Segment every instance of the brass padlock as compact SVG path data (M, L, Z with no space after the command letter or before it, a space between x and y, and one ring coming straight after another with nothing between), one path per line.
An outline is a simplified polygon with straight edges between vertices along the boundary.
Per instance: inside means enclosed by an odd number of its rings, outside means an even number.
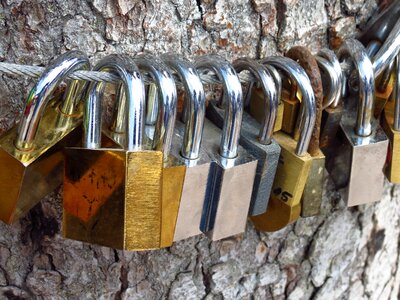
M270 194L278 163L280 152L280 147L272 137L277 113L278 101L278 96L274 81L268 70L262 65L251 59L244 58L233 61L233 66L238 73L245 70L250 72L263 89L264 99L264 107L262 108L264 115L261 125L247 112L244 110L240 140L240 145L258 160L249 213L250 216L262 214L266 211ZM224 110L213 103L209 104L209 115L212 115L212 121L221 129L224 122Z
M395 78L395 74L393 66L395 61L392 61L381 75L380 77L375 80L375 87L376 85L375 93L374 116L379 119L392 93L394 85Z
M258 162L239 145L240 131L243 113L243 104L241 83L233 67L224 59L215 55L197 57L195 64L200 71L210 70L214 71L223 85L223 97L218 105L225 107L225 119L221 137L219 129L215 130L213 126L204 126L204 134L211 145L209 149L213 154L213 158L216 162L213 167L210 179L212 186L207 192L203 212L200 228L214 241L244 232L246 226L247 216L250 204L257 163ZM211 107L209 102L207 109L207 118Z
M208 180L212 164L214 163L207 153L208 144L207 137L202 140L205 117L205 91L199 75L195 67L187 60L176 55L170 54L166 54L161 57L166 65L176 72L185 90L185 97L182 115L182 122L178 119L175 125L175 132L170 152L187 166L174 235L174 241L178 241L187 238L201 234L200 225L205 196L209 185Z
M316 106L316 119L309 145L308 152L312 158L310 173L307 179L304 189L301 202L301 217L311 217L319 214L322 198L324 172L325 168L325 157L319 146L321 117L322 116L323 96L323 89L321 77L317 61L312 54L307 48L300 46L294 46L287 52L286 56L298 62L308 75L314 94Z
M341 101L343 88L342 86L343 82L343 73L338 59L333 51L328 49L323 49L318 52L316 58L320 68L320 69L329 74L329 85L324 102L324 109L322 113L320 132L320 148L327 160L334 155L336 150L336 136L343 113L343 102Z
M263 61L285 72L290 78L292 82L296 82L301 92L302 96L301 111L303 112L301 116L299 141L295 142L294 138L282 132L275 133L274 137L281 147L281 153L271 195L266 213L256 216L250 218L257 230L270 232L278 230L295 221L299 218L301 209L301 199L311 166L312 157L307 153L307 151L315 123L316 113L315 101L313 91L309 80L304 70L294 61L286 57L278 57L274 56L263 59Z
M77 99L68 98L64 99L73 107L60 107L60 99L52 99L52 94L63 80L67 78L67 75L79 69L89 69L90 65L87 57L81 51L70 51L60 56L49 65L30 92L19 124L8 131L0 139L0 162L2 166L0 174L0 193L2 197L0 204L0 221L10 224L25 214L44 197L62 183L63 165L62 149L66 144L79 142L79 138L76 129L82 122L82 107ZM67 91L68 95L75 96L75 94ZM75 83L70 88L75 87Z
M389 139L389 146L388 155L385 167L385 173L389 181L393 183L400 183L400 153L399 149L400 141L400 56L398 55L395 60L394 69L394 73L396 74L394 88L392 94L391 100L387 103L384 111L384 115L382 119L382 127Z
M127 56L117 55L110 55L102 59L93 70L111 72L122 80L127 101L125 113L126 117L124 149L117 147L108 147L102 148L101 137L101 100L105 86L105 82L92 82L88 88L85 106L83 147L71 147L65 149L66 158L64 184L64 190L63 237L125 250L145 250L161 248L162 198L162 177L163 155L162 149L155 151L150 150L143 144L144 136L144 116L145 102L144 85L138 68L132 59Z
M354 99L347 98L344 102L345 104L345 110L340 125L338 135L339 147L337 147L335 154L327 164L327 168L337 188L342 189L342 193L348 206L354 206L380 200L382 195L384 176L382 171L384 166L387 152L388 142L386 135L380 127L377 120L373 116L374 92L375 88L374 83L374 72L372 64L365 49L359 41L352 39L347 39L340 48L337 54L339 59L350 57L356 68L359 78L359 96Z
M245 107L248 107L248 110L255 120L259 123L263 123L265 115L264 113L265 97L263 88L254 85L254 82L250 82L250 86L247 91L245 99ZM275 132L280 131L282 127L284 108L284 104L281 100L282 86L282 80L280 75L278 71L273 67L269 65L265 65L271 76L273 77L278 97L278 106L276 114L276 118L274 127L273 131Z
M153 141L153 149L163 149L164 156L162 201L163 205L161 247L168 247L172 245L174 238L175 229L182 193L186 170L186 165L180 158L179 154L170 153L171 145L174 134L174 129L177 111L177 94L175 82L171 73L167 66L157 57L148 54L144 54L135 57L134 59L139 68L150 75L154 81L157 93L158 105L154 105L153 109L158 109L158 114L163 114L164 118L159 118L155 125L154 136L150 137Z

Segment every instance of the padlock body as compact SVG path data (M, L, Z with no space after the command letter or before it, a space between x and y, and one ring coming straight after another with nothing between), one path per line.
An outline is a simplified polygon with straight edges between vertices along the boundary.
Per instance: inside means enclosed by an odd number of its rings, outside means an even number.
M244 112L243 118L240 143L247 151L250 154L258 160L249 212L249 216L258 215L264 213L267 209L268 203L278 164L281 149L277 142L272 139L270 144L266 145L259 143L259 134L260 124L248 114Z
M297 156L295 153L297 142L289 136L281 132L274 134L275 139L281 147L281 153L273 186L271 196L266 213L256 216L251 217L251 220L254 224L257 230L270 232L279 230L297 220L300 215L301 207L301 199L308 176L310 171L312 158L308 153L303 156Z
M322 200L323 184L325 165L325 155L319 150L317 154L312 157L311 165L309 173L304 189L301 201L301 217L309 217L314 216L319 214Z
M65 162L63 216L63 237L124 250L147 250L160 248L161 242L162 202L162 176L163 156L161 151L127 151L120 149L99 149L65 148Z
M400 183L400 131L394 130L393 125L394 122L393 117L393 105L386 106L384 111L384 115L382 118L382 127L388 137L389 141L389 146L387 159L385 167L385 172L386 176L390 182L395 183Z
M184 163L171 155L165 163L163 169L162 192L162 212L161 235L161 247L167 247L171 246L174 240L174 236L178 214L186 173L186 167Z
M284 105L283 114L282 126L281 131L282 131L288 134L293 134L296 124L297 120L297 116L299 115L300 102L296 97L292 99L290 96L289 92L285 90L282 91L282 96L281 101Z
M329 158L327 162L327 169L331 176L337 188L340 189L347 206L354 206L369 203L380 200L383 192L383 187L384 177L383 170L387 154L388 142L386 135L374 118L372 120L372 134L367 137L361 137L356 135L354 129L354 121L356 118L356 112L352 111L348 113L347 109L342 118L338 134L338 147L335 155Z
M265 113L265 99L264 94L262 88L253 88L253 90L248 110L251 116L256 119L258 123L262 123L264 119ZM284 110L284 102L280 101L278 106L276 119L274 127L274 132L280 131L282 127L283 118Z
M213 125L210 121L206 120L203 133L210 144L209 149L213 159L216 163L211 166L209 181L210 188L207 190L200 227L202 232L206 233L209 238L213 240L218 240L244 232L246 227L247 217L250 204L257 163L254 157L249 154L240 146L238 148L238 154L236 158L232 159L225 159L218 154L221 135L220 129Z
M194 160L189 160L181 157L181 160L186 164L186 170L179 207L174 236L174 242L201 234L200 225L205 196L208 186L208 178L211 166L214 163L207 153L206 149L208 149L208 141L207 137L204 137L202 142L198 159ZM185 128L183 123L177 121L175 125L175 130L171 150L175 157L179 157Z
M2 166L0 174L0 193L1 197L0 206L0 220L6 223L10 224L23 216L44 197L51 192L62 183L63 171L64 164L62 150L66 145L76 145L80 139L80 125L82 121L82 110L80 106L76 115L72 116L66 116L59 112L59 99L53 98L48 104L38 127L34 147L28 151L20 151L14 147L14 143L18 135L18 126L15 126L0 138L0 163Z
M320 148L326 157L330 157L334 155L337 147L336 142L336 135L339 129L340 123L343 113L343 106L340 102L337 107L333 108L328 107L322 112L322 116L320 130Z

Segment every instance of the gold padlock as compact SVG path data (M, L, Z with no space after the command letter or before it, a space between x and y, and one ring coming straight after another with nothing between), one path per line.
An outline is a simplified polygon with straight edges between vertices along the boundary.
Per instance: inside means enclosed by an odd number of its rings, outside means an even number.
M85 107L83 148L65 148L66 162L64 182L64 190L63 237L125 250L140 250L159 249L161 244L162 200L162 177L163 155L162 151L146 150L152 147L144 145L144 114L145 104L144 85L138 68L132 59L127 56L117 55L110 55L102 59L93 70L111 72L122 80L125 94L127 98L126 108L124 150L114 144L102 146L101 137L101 99L105 86L105 82L92 82L88 89Z
M90 67L88 59L81 51L71 51L62 55L52 62L38 80L36 84L30 92L19 124L4 134L0 139L0 162L1 166L0 179L0 194L2 198L0 202L0 220L9 224L21 217L26 213L45 196L62 183L63 163L62 149L66 144L79 142L79 137L75 129L82 123L81 112L82 108L78 99L66 98L67 103L61 108L59 99L52 99L51 96L61 82L72 72L79 69L86 69ZM73 92L67 91L69 96L75 96ZM70 88L75 87L75 82Z
M155 83L157 93L157 97L149 98L148 101L153 102L159 98L158 105L153 104L153 109L158 109L158 113L168 114L169 118L163 118L163 123L159 118L155 125L154 137L152 137L155 149L163 149L164 156L163 175L163 190L162 195L163 211L162 222L161 247L168 247L172 245L174 238L175 229L183 188L186 171L186 164L176 156L170 154L170 150L173 137L177 111L177 94L175 82L169 68L158 58L151 55L145 54L135 57L135 61L140 69L148 73L152 78ZM164 132L163 136L158 135Z
M301 106L303 111L300 128L300 133L298 142L288 135L282 132L274 133L274 139L278 142L281 147L281 154L272 190L272 194L268 206L266 213L256 216L250 218L257 230L270 232L278 230L295 221L299 218L301 209L301 197L310 171L312 158L307 152L308 147L315 123L316 113L314 94L309 80L304 70L294 61L286 57L269 57L262 61L285 71L292 81L297 83L302 94L303 99Z
M321 117L322 116L323 94L323 89L321 77L317 61L312 54L307 48L300 46L294 46L287 52L286 56L298 62L308 75L314 94L316 106L316 119L309 145L308 152L312 158L310 173L307 179L304 189L301 202L301 217L307 217L314 216L319 214L322 199L323 181L325 166L325 157L319 146Z
M253 81L249 85L245 98L245 107L248 107L249 112L258 123L262 124L265 117L265 110L264 112L265 104L265 98L262 87L255 86ZM273 67L269 65L265 65L265 66L274 80L277 91L277 95L281 100L282 88L282 80L280 75L278 71ZM284 103L280 100L279 101L277 111L276 119L273 131L276 132L281 130L282 128L284 109Z
M394 87L390 101L386 105L384 111L384 115L382 119L382 127L389 139L389 144L388 155L385 167L385 172L386 176L390 182L395 183L400 183L400 113L400 56L397 55L394 66L395 82Z
M394 61L392 61L384 72L377 78L375 82L376 88L375 96L374 111L374 116L379 119L389 99L392 94L396 78L395 74Z

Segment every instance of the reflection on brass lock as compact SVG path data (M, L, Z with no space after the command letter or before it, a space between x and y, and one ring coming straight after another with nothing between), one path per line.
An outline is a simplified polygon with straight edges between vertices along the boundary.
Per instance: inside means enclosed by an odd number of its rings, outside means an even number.
M246 225L248 212L250 204L257 162L246 150L239 146L239 142L243 111L243 104L241 83L233 67L221 57L213 55L198 57L195 64L199 70L213 70L221 81L224 89L223 98L219 105L225 108L225 119L221 137L219 128L212 130L216 127L204 126L204 133L210 144L210 150L213 154L214 165L210 177L212 185L206 196L201 223L201 230L206 233L214 241L244 232ZM207 115L212 121L215 103L209 103L207 110Z
M273 78L265 67L253 60L244 58L245 59L239 59L233 62L234 69L239 73L245 70L249 71L258 81L263 88L264 104L261 110L265 113L260 125L246 110L243 114L243 118L241 131L240 144L245 149L258 160L256 174L254 182L252 197L249 213L249 216L259 215L266 211L270 194L278 163L280 152L280 147L272 137L277 112L278 102L278 97ZM224 121L224 110L214 105L210 107L213 114L212 120L222 129Z
M391 100L385 105L384 115L382 119L382 127L386 133L389 139L389 148L388 155L386 163L385 170L386 175L390 182L395 183L400 183L400 114L400 56L398 55L395 60L394 68L395 80L394 88L392 94Z
M301 217L307 217L319 215L322 198L323 182L325 166L325 157L319 147L320 129L323 101L323 90L321 76L316 59L307 48L300 46L294 46L287 52L286 56L298 62L308 75L314 94L316 106L316 119L309 145L308 152L312 158L310 173L307 179L304 189L301 202L302 206L301 211ZM297 84L302 84L301 82Z
M294 61L286 57L270 57L263 60L267 63L286 72L293 82L297 83L303 97L301 105L303 113L300 124L300 133L298 142L288 135L282 132L274 133L274 137L281 147L281 155L279 161L271 196L266 213L256 216L250 217L257 230L270 232L278 230L297 220L300 215L300 201L310 170L312 158L307 152L308 147L315 122L316 112L314 95L308 78L304 70Z
M146 150L143 144L145 99L143 82L138 68L132 59L126 56L111 55L106 57L95 66L94 70L110 72L120 77L123 83L124 93L127 97L126 110L126 121L124 145L126 150L118 148L101 148L101 99L105 86L104 82L92 82L88 89L85 108L83 148L66 148L66 165L64 183L64 198L63 237L125 250L144 250L160 248L161 242L162 184L162 174L163 152Z
M373 116L374 90L374 73L372 64L365 49L359 41L352 39L347 39L338 51L338 58L341 59L349 55L357 69L360 87L358 99L347 99L344 101L345 105L345 110L340 125L338 136L339 147L336 148L336 153L332 158L327 160L327 168L337 188L342 189L344 198L348 206L354 206L380 200L382 195L384 176L382 171L384 166L387 153L388 141L386 135L380 127L377 120Z
M62 183L63 161L62 148L67 144L79 142L79 136L76 129L82 122L81 114L82 108L80 100L71 89L76 88L76 83L72 83L66 92L68 96L64 98L65 102L61 108L59 99L51 99L51 96L62 80L66 79L67 75L78 69L89 69L89 62L86 56L78 51L70 51L55 59L40 77L28 97L19 126L11 129L0 138L0 162L1 166L0 179L0 193L2 197L0 204L0 220L6 223L11 223L21 217L26 213L45 196Z

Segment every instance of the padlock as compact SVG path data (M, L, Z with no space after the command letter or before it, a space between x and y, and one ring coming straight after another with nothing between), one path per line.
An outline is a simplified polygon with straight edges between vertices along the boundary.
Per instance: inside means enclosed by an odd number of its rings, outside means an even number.
M168 54L160 56L166 65L176 72L185 90L185 96L182 118L182 122L178 118L175 125L175 130L171 150L171 154L184 163L187 166L183 187L175 229L174 237L174 241L177 241L201 234L200 225L205 196L209 185L208 179L213 161L207 153L208 143L206 137L202 140L205 117L205 94L203 85L196 69L188 60L173 54Z
M138 68L132 59L127 56L117 55L108 55L95 66L94 70L110 72L120 78L123 84L127 98L126 108L124 149L117 147L102 147L101 122L101 100L105 86L105 82L92 82L88 88L85 106L83 147L69 147L65 149L66 158L65 163L63 215L63 237L125 250L145 250L161 248L162 198L162 179L163 153L161 149L156 151L149 150L144 144L144 114L145 104L144 85Z
M246 92L245 101L245 107L248 107L249 112L258 123L262 123L265 115L264 110L265 100L264 91L262 87L254 86L254 82L250 82L250 86ZM273 77L277 92L278 98L278 106L277 110L275 123L273 131L275 132L280 131L282 127L284 108L284 104L281 100L282 84L282 80L280 75L278 71L273 67L269 65L265 65L271 76Z
M399 149L400 141L400 56L398 55L395 60L394 69L395 75L395 83L391 99L387 104L385 108L384 113L382 120L382 127L389 139L389 145L388 155L385 167L385 173L389 181L393 183L400 183L400 153Z
M392 61L385 70L380 77L375 80L375 87L376 85L375 93L374 114L375 118L379 118L381 115L392 93L395 81L395 74L393 66L395 61Z
M221 137L219 129L215 130L213 126L204 126L204 134L209 142L213 157L216 162L213 166L210 176L211 188L207 191L200 228L214 241L244 232L246 226L247 214L249 209L257 164L256 160L239 145L240 131L243 113L243 104L241 83L233 67L224 59L215 55L197 57L195 64L200 71L213 70L223 85L223 96L219 104L225 108L225 119ZM211 111L207 107L207 114Z
M0 163L3 170L0 174L0 193L2 197L0 204L0 221L10 224L25 214L44 197L62 183L63 161L62 148L69 143L75 143L79 141L79 135L76 129L82 123L82 107L77 99L64 99L74 107L60 106L60 99L50 97L62 81L67 78L67 75L79 69L89 69L90 65L87 57L81 51L70 51L60 56L49 65L30 92L19 125L12 128L0 138ZM67 90L68 95L76 96ZM62 108L66 109L64 114Z
M258 160L249 212L249 216L259 215L266 211L271 191L272 185L275 175L280 153L280 147L274 140L272 136L277 113L278 101L278 96L274 80L266 68L252 59L243 58L233 62L233 66L238 73L245 70L251 73L263 89L264 97L264 107L262 108L264 115L260 125L248 112L244 111L240 139L240 145ZM208 108L209 110L208 115L213 122L221 129L224 122L224 110L214 103L210 103ZM247 109L250 104L248 102Z
M373 116L374 92L375 88L374 83L374 73L372 64L365 49L359 41L352 39L348 39L343 44L337 53L339 60L350 57L358 73L359 79L359 95L353 99L348 98L344 99L345 110L341 120L338 135L339 147L337 147L335 155L331 158L331 162L327 164L327 168L337 188L340 189L348 206L354 206L380 200L382 195L384 176L382 171L384 166L387 152L388 142L387 138L377 121Z
M162 202L163 207L162 222L161 247L168 247L172 245L181 197L182 193L186 170L186 165L180 158L179 152L175 157L175 153L170 153L172 141L174 134L174 129L177 111L177 94L175 82L169 68L157 57L147 54L143 54L135 57L134 59L140 70L148 73L153 80L155 85L157 95L156 99L158 104L152 104L154 109L158 110L157 115L161 113L166 116L161 119L159 117L155 125L154 135L150 137L153 141L153 149L163 149L164 156Z
M310 171L312 158L307 152L313 129L315 124L316 112L315 101L313 91L309 80L304 70L294 61L289 58L273 56L263 59L263 62L273 65L276 68L283 71L290 77L291 81L296 83L300 90L302 95L301 109L302 113L301 116L299 140L296 142L294 138L282 132L278 132L274 134L274 138L281 147L281 153L271 195L266 213L256 216L250 218L257 230L270 232L281 229L285 226L294 222L299 218L301 209L301 199L308 176Z
M333 156L336 150L336 136L343 113L342 91L343 75L340 64L334 52L328 49L323 49L318 52L316 59L321 69L325 70L326 72L330 74L330 81L329 92L326 96L326 101L324 101L324 109L322 113L320 132L320 148L326 158L327 162L328 158Z
M311 217L319 214L322 199L323 183L325 164L325 157L319 147L320 129L323 101L323 89L321 77L317 61L312 54L307 48L300 46L293 46L286 54L286 56L298 62L308 75L314 93L316 108L316 116L315 123L309 145L307 152L311 155L312 159L310 172L305 185L301 202L301 217Z

